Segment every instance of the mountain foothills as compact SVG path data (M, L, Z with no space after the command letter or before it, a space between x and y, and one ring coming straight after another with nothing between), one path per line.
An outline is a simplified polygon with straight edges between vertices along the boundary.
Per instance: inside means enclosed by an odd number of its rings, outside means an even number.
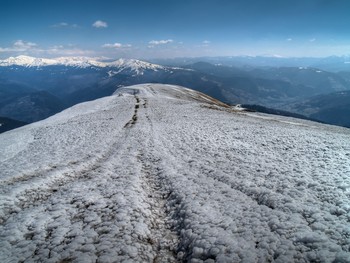
M326 123L350 127L349 107L350 103L350 70L345 57L342 62L331 57L327 60L289 60L290 64L303 66L287 66L288 59L244 57L240 58L204 58L200 61L192 59L182 60L163 60L164 65L155 64L133 59L121 59L114 61L102 61L98 59L79 57L64 57L53 59L36 58L25 56L7 58L0 61L0 116L24 122L32 122L43 119L77 103L95 99L110 95L119 87L143 83L162 83L180 85L205 93L229 104L244 104L256 109L260 106L271 109L278 109L274 112L287 111ZM326 71L335 67L343 71ZM319 64L320 68L312 67Z
M231 107L200 92L178 86L158 84L145 84L119 88L114 95L73 106L47 119L4 133L0 135L0 262L265 262L350 262L350 225L349 220L350 174L350 129L304 120L244 111L239 107ZM90 72L99 71L89 68ZM164 68L169 71L176 69Z

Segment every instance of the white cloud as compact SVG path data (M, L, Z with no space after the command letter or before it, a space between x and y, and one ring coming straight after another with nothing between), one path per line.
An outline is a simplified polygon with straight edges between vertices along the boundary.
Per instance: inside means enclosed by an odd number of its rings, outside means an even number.
M153 40L148 43L151 45L161 45L171 43L174 41L172 39L168 39L166 40Z
M109 25L105 22L100 20L95 21L92 25L93 27L98 28L107 28L108 26Z
M80 27L76 24L71 24L64 22L60 22L62 23L58 23L51 26L51 27L56 28L76 28Z
M122 48L128 48L133 47L129 44L114 43L112 44L108 43L101 46L104 48L117 48L115 49Z
M25 50L37 47L37 44L36 44L32 42L27 42L22 40L18 40L14 42L13 47L19 49L25 49Z
M288 38L285 40L289 42L293 40L292 38Z
M60 49L64 49L64 46L62 45L56 45L50 48L55 49L57 50Z
M95 55L95 51L82 49L77 46L72 44L67 44L69 45L56 45L46 48L38 49L33 52L34 53L41 55L39 56L46 55L51 57L52 56L91 56Z
M55 27L68 27L69 25L69 24L65 22L60 22L62 23L58 23L51 26Z
M77 48L67 48L60 46L55 46L48 49L42 50L41 49L38 53L42 54L46 54L50 56L91 56L95 55L95 51L90 50L86 50Z
M29 50L34 50L38 47L36 43L24 41L22 40L16 40L13 44L12 46L3 48L1 46L0 48L0 52L25 52Z
M202 41L202 44L199 46L201 47L208 48L210 45L211 41L207 40Z
M153 47L158 46L168 44L173 42L173 40L172 39L169 39L165 40L153 40L149 41L148 49L149 48L155 48Z
M30 56L86 56L90 56L95 55L96 52L91 50L86 50L73 46L54 45L54 46L43 48L39 46L35 43L21 40L16 40L11 46L7 47L0 47L0 53L3 53L3 56L32 55Z
M123 45L119 43L109 44L110 43L102 45L102 47L107 48L121 48L122 46Z
M309 42L315 42L316 40L316 38L311 38L313 39L309 39Z

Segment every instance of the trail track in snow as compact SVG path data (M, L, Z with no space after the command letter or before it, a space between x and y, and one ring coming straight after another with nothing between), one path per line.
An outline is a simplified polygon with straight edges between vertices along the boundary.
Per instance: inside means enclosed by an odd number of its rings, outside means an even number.
M39 260L44 259L48 262L67 261L95 261L104 262L104 258L112 258L118 261L129 258L137 261L158 262L177 262L176 257L177 236L170 228L167 218L165 203L168 193L162 190L153 161L160 158L152 155L154 145L144 138L150 138L151 126L146 124L141 131L134 129L140 108L140 99L135 95L136 101L132 117L123 127L113 143L100 153L98 159L89 156L79 161L70 162L66 165L57 165L44 170L36 169L33 173L22 174L2 182L1 193L11 202L2 202L1 221L2 225L1 232L3 236L19 231L23 233L24 239L16 249L6 251L6 246L0 250L0 258L16 258L20 260ZM100 236L105 236L100 243L96 238ZM12 254L15 250L19 251L25 250L16 255ZM81 240L81 234L86 238L92 240ZM30 245L35 243L35 250L31 249ZM117 189L113 189L113 183L117 185ZM78 246L82 247L79 251L75 251ZM146 101L141 105L146 108ZM150 155L152 159L144 159ZM28 248L22 248L24 243Z
M171 229L171 227L167 213L166 200L170 193L163 189L161 177L159 178L160 170L159 172L158 162L160 161L160 157L156 157L154 151L156 150L153 140L152 133L153 133L151 120L147 113L147 101L145 100L142 102L139 97L135 95L136 102L134 114L132 118L124 127L131 128L135 125L139 117L140 105L142 105L143 111L143 118L145 122L149 124L150 133L143 142L143 145L140 145L139 154L137 155L137 159L141 164L141 185L147 198L145 201L149 206L152 214L149 227L151 234L148 242L152 245L155 255L153 262L159 263L164 262L177 262L176 253L178 242L178 237L175 231Z
M300 120L233 111L226 105L197 92L175 86L148 84L120 89L114 96L78 105L46 120L0 135L0 172L0 262L124 262L313 262L350 262L350 226L348 201L350 197L350 153L349 130ZM16 141L13 137L26 139Z

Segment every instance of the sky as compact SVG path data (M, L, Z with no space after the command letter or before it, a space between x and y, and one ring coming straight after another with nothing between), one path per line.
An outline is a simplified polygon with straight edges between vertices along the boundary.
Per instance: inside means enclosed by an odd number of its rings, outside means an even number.
M113 58L137 58L141 59L212 56L241 56L321 57L335 55L350 55L350 1L346 0L113 0L0 0L0 58L6 58L10 56L25 55L40 57L81 56Z

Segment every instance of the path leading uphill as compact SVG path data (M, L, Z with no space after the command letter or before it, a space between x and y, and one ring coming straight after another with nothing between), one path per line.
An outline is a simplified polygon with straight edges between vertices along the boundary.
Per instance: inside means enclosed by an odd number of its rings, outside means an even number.
M78 105L48 119L0 135L0 218L0 262L9 262L235 262L350 262L350 205L350 130L344 128L328 126L306 121L268 115L237 112L210 97L187 89L166 85L146 84L119 89L114 96Z

